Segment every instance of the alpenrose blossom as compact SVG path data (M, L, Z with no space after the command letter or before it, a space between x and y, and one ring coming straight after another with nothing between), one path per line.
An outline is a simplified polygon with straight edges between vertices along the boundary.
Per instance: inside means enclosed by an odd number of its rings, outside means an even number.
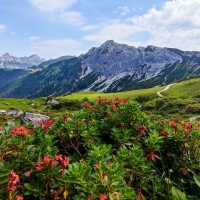
M70 159L65 156L59 155L55 155L54 158L49 158L49 156L45 156L43 157L43 161L39 162L36 163L36 169L39 171L43 169L44 168L48 167L53 168L57 166L57 163L54 161L58 161L60 163L61 169L65 169L69 163Z
M66 167L69 163L70 159L65 156L59 155L55 155L54 158L54 160L56 160L60 162L60 165L62 169L65 169Z
M23 197L22 197L18 195L16 195L15 199L18 200L23 200Z
M33 133L33 131L28 129L23 126L15 126L11 131L12 138L13 137L16 135L23 137L25 137L25 135L28 135Z
M20 180L18 175L12 170L9 175L9 178L7 186L8 191L15 191L16 189L16 184L21 182L20 181Z
M107 200L107 195L105 194L100 194L99 198L101 199L99 200Z
M32 170L28 171L25 175L26 177L30 177L30 176L33 171L34 170Z

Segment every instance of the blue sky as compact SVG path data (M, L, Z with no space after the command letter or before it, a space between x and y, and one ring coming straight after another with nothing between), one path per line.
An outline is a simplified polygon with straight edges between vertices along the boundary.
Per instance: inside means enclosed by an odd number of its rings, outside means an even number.
M118 43L123 43L137 47L151 45L162 47L170 47L193 51L193 50L200 51L200 0L111 0L38 0L0 0L0 56L7 52L15 56L29 56L32 54L37 54L45 59L56 58L65 55L74 55L78 56L83 53L86 53L90 48L99 46L107 40L113 40Z

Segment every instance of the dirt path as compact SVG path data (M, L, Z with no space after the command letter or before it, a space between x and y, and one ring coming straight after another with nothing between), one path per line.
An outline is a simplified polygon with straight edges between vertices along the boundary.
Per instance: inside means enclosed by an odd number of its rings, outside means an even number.
M171 86L175 84L176 83L173 83L168 85L162 90L157 92L157 94L158 96L163 98L164 96L160 93L163 92L169 89Z

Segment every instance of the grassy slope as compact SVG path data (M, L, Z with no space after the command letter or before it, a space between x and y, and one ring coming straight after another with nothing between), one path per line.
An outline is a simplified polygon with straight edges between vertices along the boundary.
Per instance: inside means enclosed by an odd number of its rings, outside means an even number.
M200 96L200 78L194 78L188 80L177 83L168 90L162 93L167 97L158 99L156 93L161 90L165 88L165 86L152 88L150 89L136 90L124 92L112 93L100 93L91 91L87 92L79 92L64 96L61 96L57 98L59 102L72 101L76 100L81 101L86 97L91 101L96 100L100 96L104 98L112 98L117 97L132 100L136 99L139 96L146 96L152 97L153 100L146 102L143 106L144 110L151 113L166 113L174 115L181 115L180 111L184 109L188 104L192 104L197 107L200 107L200 100L192 97ZM29 112L40 113L48 115L51 117L59 115L68 111L65 107L57 110L53 110L50 108L51 106L46 104L46 98L38 98L34 99L34 105L30 105L33 103L31 99L4 98L3 98L0 98L0 110L4 110L8 111L13 108L18 109ZM7 120L13 118L10 116L5 116L1 115L0 118L0 126ZM186 112L184 115L188 115Z
M188 80L177 83L174 85L168 90L162 93L163 95L172 97L181 98L188 98L197 97L195 96L200 95L200 78L191 78L193 79L188 79Z
M161 90L165 88L164 86L162 87L158 87L147 89L139 90L135 90L123 92L111 93L100 93L91 91L87 92L81 92L75 93L65 96L59 97L60 99L73 100L77 100L81 101L82 100L86 97L91 101L92 101L98 98L98 96L100 96L104 98L112 98L116 97L133 100L139 96L151 95L155 95L156 97L156 93Z

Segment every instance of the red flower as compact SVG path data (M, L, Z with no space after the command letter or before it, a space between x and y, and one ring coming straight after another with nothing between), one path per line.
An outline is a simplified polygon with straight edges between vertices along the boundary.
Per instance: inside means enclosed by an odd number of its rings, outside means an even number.
M99 198L101 199L99 200L106 200L107 199L107 195L105 194L101 194Z
M98 164L94 164L94 166L97 170L99 168Z
M113 111L117 109L116 104L115 106L114 104L110 106L111 110Z
M67 165L68 165L70 160L68 160L70 159L65 156L63 158L62 155L55 155L54 157L54 161L55 160L59 161L62 169L65 169Z
M126 125L123 123L121 123L121 126L122 128L126 128Z
M138 125L138 130L139 134L140 134L146 131L147 129L144 125L142 126Z
M170 121L169 124L171 127L177 127L178 123L177 123L174 121Z
M84 103L84 107L86 108L90 108L91 105L89 104L91 103L85 102Z
M23 137L26 135L31 134L34 132L31 130L29 130L23 126L15 126L11 131L12 138L13 137L16 135Z
M156 158L159 159L159 156L158 156L154 154L153 153L152 151L151 153L147 154L146 157L148 160L155 160Z
M30 177L30 176L33 171L34 170L32 170L28 171L25 175L26 177Z
M36 165L37 170L39 171L43 169L45 167L45 163L43 162L37 162Z
M16 189L16 184L21 182L20 181L20 180L18 175L12 170L9 175L9 179L7 187L8 191L15 191Z
M50 120L43 123L43 128L45 132L48 132L51 125L53 125L55 122L55 120Z
M23 197L22 197L18 195L17 194L15 198L17 199L15 200L23 200Z
M106 98L101 98L99 95L98 99L99 97L99 102L106 103L108 99Z
M164 130L163 129L160 133L162 136L167 137L168 135L168 133Z

